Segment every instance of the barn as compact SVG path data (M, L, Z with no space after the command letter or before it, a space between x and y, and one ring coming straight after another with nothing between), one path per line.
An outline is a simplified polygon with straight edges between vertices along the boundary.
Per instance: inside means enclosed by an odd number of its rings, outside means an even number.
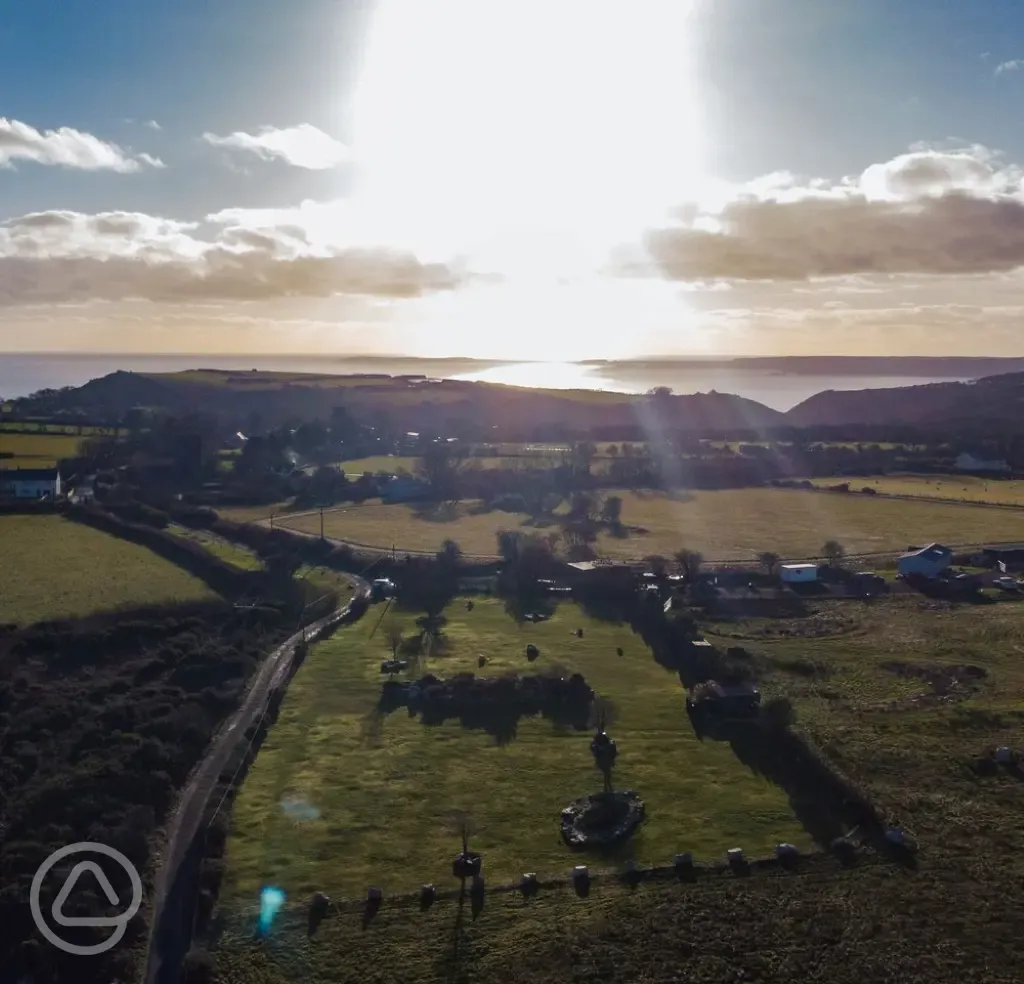
M904 575L914 575L929 578L934 578L952 566L953 550L936 542L919 549L913 549L901 556L896 563L899 574Z

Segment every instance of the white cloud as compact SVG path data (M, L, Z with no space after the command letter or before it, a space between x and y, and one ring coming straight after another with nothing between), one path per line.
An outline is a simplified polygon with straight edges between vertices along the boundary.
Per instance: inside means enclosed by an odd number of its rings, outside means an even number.
M790 175L773 175L733 190L733 196L713 210L693 206L676 211L676 221L646 235L647 262L626 253L625 273L655 272L668 279L686 281L716 279L797 281L857 274L959 275L1009 271L1024 266L1024 200L1021 168L1002 162L999 155L983 146L946 151L921 148L867 168L861 175L835 182L796 180Z
M110 170L121 173L137 172L143 167L164 167L161 161L147 154L132 155L117 145L102 140L91 134L67 127L42 131L17 120L0 117L0 167L10 166L16 161L27 161L40 164L84 170Z
M263 127L255 134L238 131L225 136L205 132L203 139L211 145L254 154L265 160L282 160L293 166L311 170L324 170L336 167L351 158L347 147L318 128L308 123L286 128Z
M143 125L148 128L155 131L160 131L162 128L158 122L154 120L147 120Z
M1013 59L1001 63L996 66L994 70L995 75L1001 75L1017 71L1024 67L1024 59Z
M345 295L400 298L453 289L461 283L463 274L444 264L422 262L408 251L375 247L310 245L302 227L283 225L199 224L132 212L83 213L57 210L29 214L0 223L0 306L139 298L171 302L232 300L236 301Z

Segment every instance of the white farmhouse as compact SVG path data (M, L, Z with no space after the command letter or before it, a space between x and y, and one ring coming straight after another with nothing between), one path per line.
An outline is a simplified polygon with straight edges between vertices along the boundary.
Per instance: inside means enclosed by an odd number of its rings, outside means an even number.
M61 496L62 484L60 473L56 468L48 469L17 468L13 469L0 470L0 498L34 499L55 498Z

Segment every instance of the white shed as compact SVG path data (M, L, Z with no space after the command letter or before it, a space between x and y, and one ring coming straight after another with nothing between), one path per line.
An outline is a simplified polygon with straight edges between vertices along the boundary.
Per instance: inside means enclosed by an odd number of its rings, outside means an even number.
M786 583L810 583L818 580L818 565L813 563L794 563L792 564L781 564L780 569L780 580Z

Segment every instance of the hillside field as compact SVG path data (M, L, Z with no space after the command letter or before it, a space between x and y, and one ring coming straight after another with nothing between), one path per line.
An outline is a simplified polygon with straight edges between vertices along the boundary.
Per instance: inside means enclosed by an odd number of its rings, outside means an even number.
M55 515L2 515L0 525L0 622L26 623L87 614L124 605L141 605L199 599L214 595L203 582L145 548Z
M13 458L0 457L0 468L40 468L53 467L59 459L75 456L84 437L47 432L39 433L15 432L0 430L0 453L13 453Z
M775 489L700 491L675 497L668 493L617 491L623 499L622 523L645 530L620 538L603 533L596 544L599 555L618 558L638 558L654 554L669 556L683 547L700 550L709 561L750 560L768 549L786 558L821 556L824 541L838 539L850 555L904 550L908 545L939 541L955 545L1024 540L1024 513L979 506L872 498ZM447 538L455 539L467 555L492 556L496 551L496 534L505 528L543 534L558 531L557 517L539 520L520 514L481 510L479 504L463 503L449 511L406 504L388 505L371 502L324 511L325 535L365 546L411 551L436 551ZM318 514L278 515L275 523L307 532L320 533Z
M904 595L874 603L823 602L800 618L708 623L708 638L753 650L765 693L785 693L794 703L797 729L813 740L830 762L868 793L881 810L920 841L918 861L906 869L868 853L848 870L829 857L805 862L795 874L767 872L686 883L646 881L635 890L604 880L582 901L566 886L544 890L532 901L491 891L478 918L448 898L424 912L386 896L380 914L364 930L357 907L329 915L313 940L306 935L306 894L293 893L267 941L254 945L255 895L262 874L333 893L399 869L416 886L424 840L445 860L456 850L435 812L437 800L477 774L475 802L487 822L478 839L486 873L502 849L490 841L492 812L517 837L525 811L547 795L551 763L532 761L519 794L486 769L486 757L507 751L480 745L442 770L436 758L412 759L410 745L422 726L388 717L379 733L360 734L361 690L370 698L372 672L359 681L359 661L375 662L384 647L340 633L305 664L236 804L227 875L235 890L223 894L221 931L212 944L219 984L349 984L392 981L564 984L596 984L609 980L780 983L815 980L844 984L889 980L910 984L1015 981L1024 952L1018 926L1024 924L1024 834L1019 823L1024 786L1012 772L979 773L973 766L988 750L1006 742L1019 748L1023 722L1024 603L936 607ZM707 754L681 733L661 760L651 758L635 781L639 792L668 798L668 809L690 813L660 851L690 835L699 815L708 849L724 822L713 810L707 772L689 802L667 783L689 784L691 756ZM658 740L668 703L630 642L622 682L638 693L623 699L623 723L648 701L644 738L613 726L609 731L621 740L623 777ZM756 777L742 769L713 790L747 839L767 826L746 794ZM298 781L339 810L304 824L286 825L278 801ZM574 736L549 739L564 755L577 787L587 779ZM927 680L938 671L957 681L943 696ZM460 638L475 613L452 613L452 632ZM439 863L439 889L452 888L451 876ZM598 676L599 653L580 655ZM538 760L540 736L530 732L529 749ZM531 854L547 849L541 838L532 839ZM394 809L407 796L409 810Z
M455 720L429 727L403 709L384 714L376 709L383 681L379 662L390 654L383 630L372 633L381 611L377 607L358 624L315 646L289 687L282 709L235 803L222 901L251 901L266 881L301 899L320 889L333 896L360 897L371 883L390 891L414 891L422 882L449 882L451 860L459 845L452 818L459 811L469 814L477 830L473 848L484 854L488 879L508 883L527 870L563 874L577 857L563 844L557 823L561 809L577 797L602 788L589 748L592 729L557 728L545 718L522 719L507 744L482 730L470 730ZM684 709L684 693L676 673L656 663L647 647L627 626L591 619L572 603L563 603L548 622L516 624L498 599L477 599L471 612L460 598L449 605L440 652L423 658L422 671L446 678L463 671L487 678L508 673L580 672L600 696L612 700L616 712L609 729L621 748L613 779L617 789L636 789L645 799L649 819L617 857L665 863L686 848L703 858L719 857L736 842L763 854L781 841L811 845L781 789L745 769L726 744L696 739ZM295 818L285 809L292 799L317 812L317 817ZM395 615L408 635L415 635L414 612ZM541 657L530 664L523 653L528 642L539 646ZM488 656L485 668L478 667L478 653Z

